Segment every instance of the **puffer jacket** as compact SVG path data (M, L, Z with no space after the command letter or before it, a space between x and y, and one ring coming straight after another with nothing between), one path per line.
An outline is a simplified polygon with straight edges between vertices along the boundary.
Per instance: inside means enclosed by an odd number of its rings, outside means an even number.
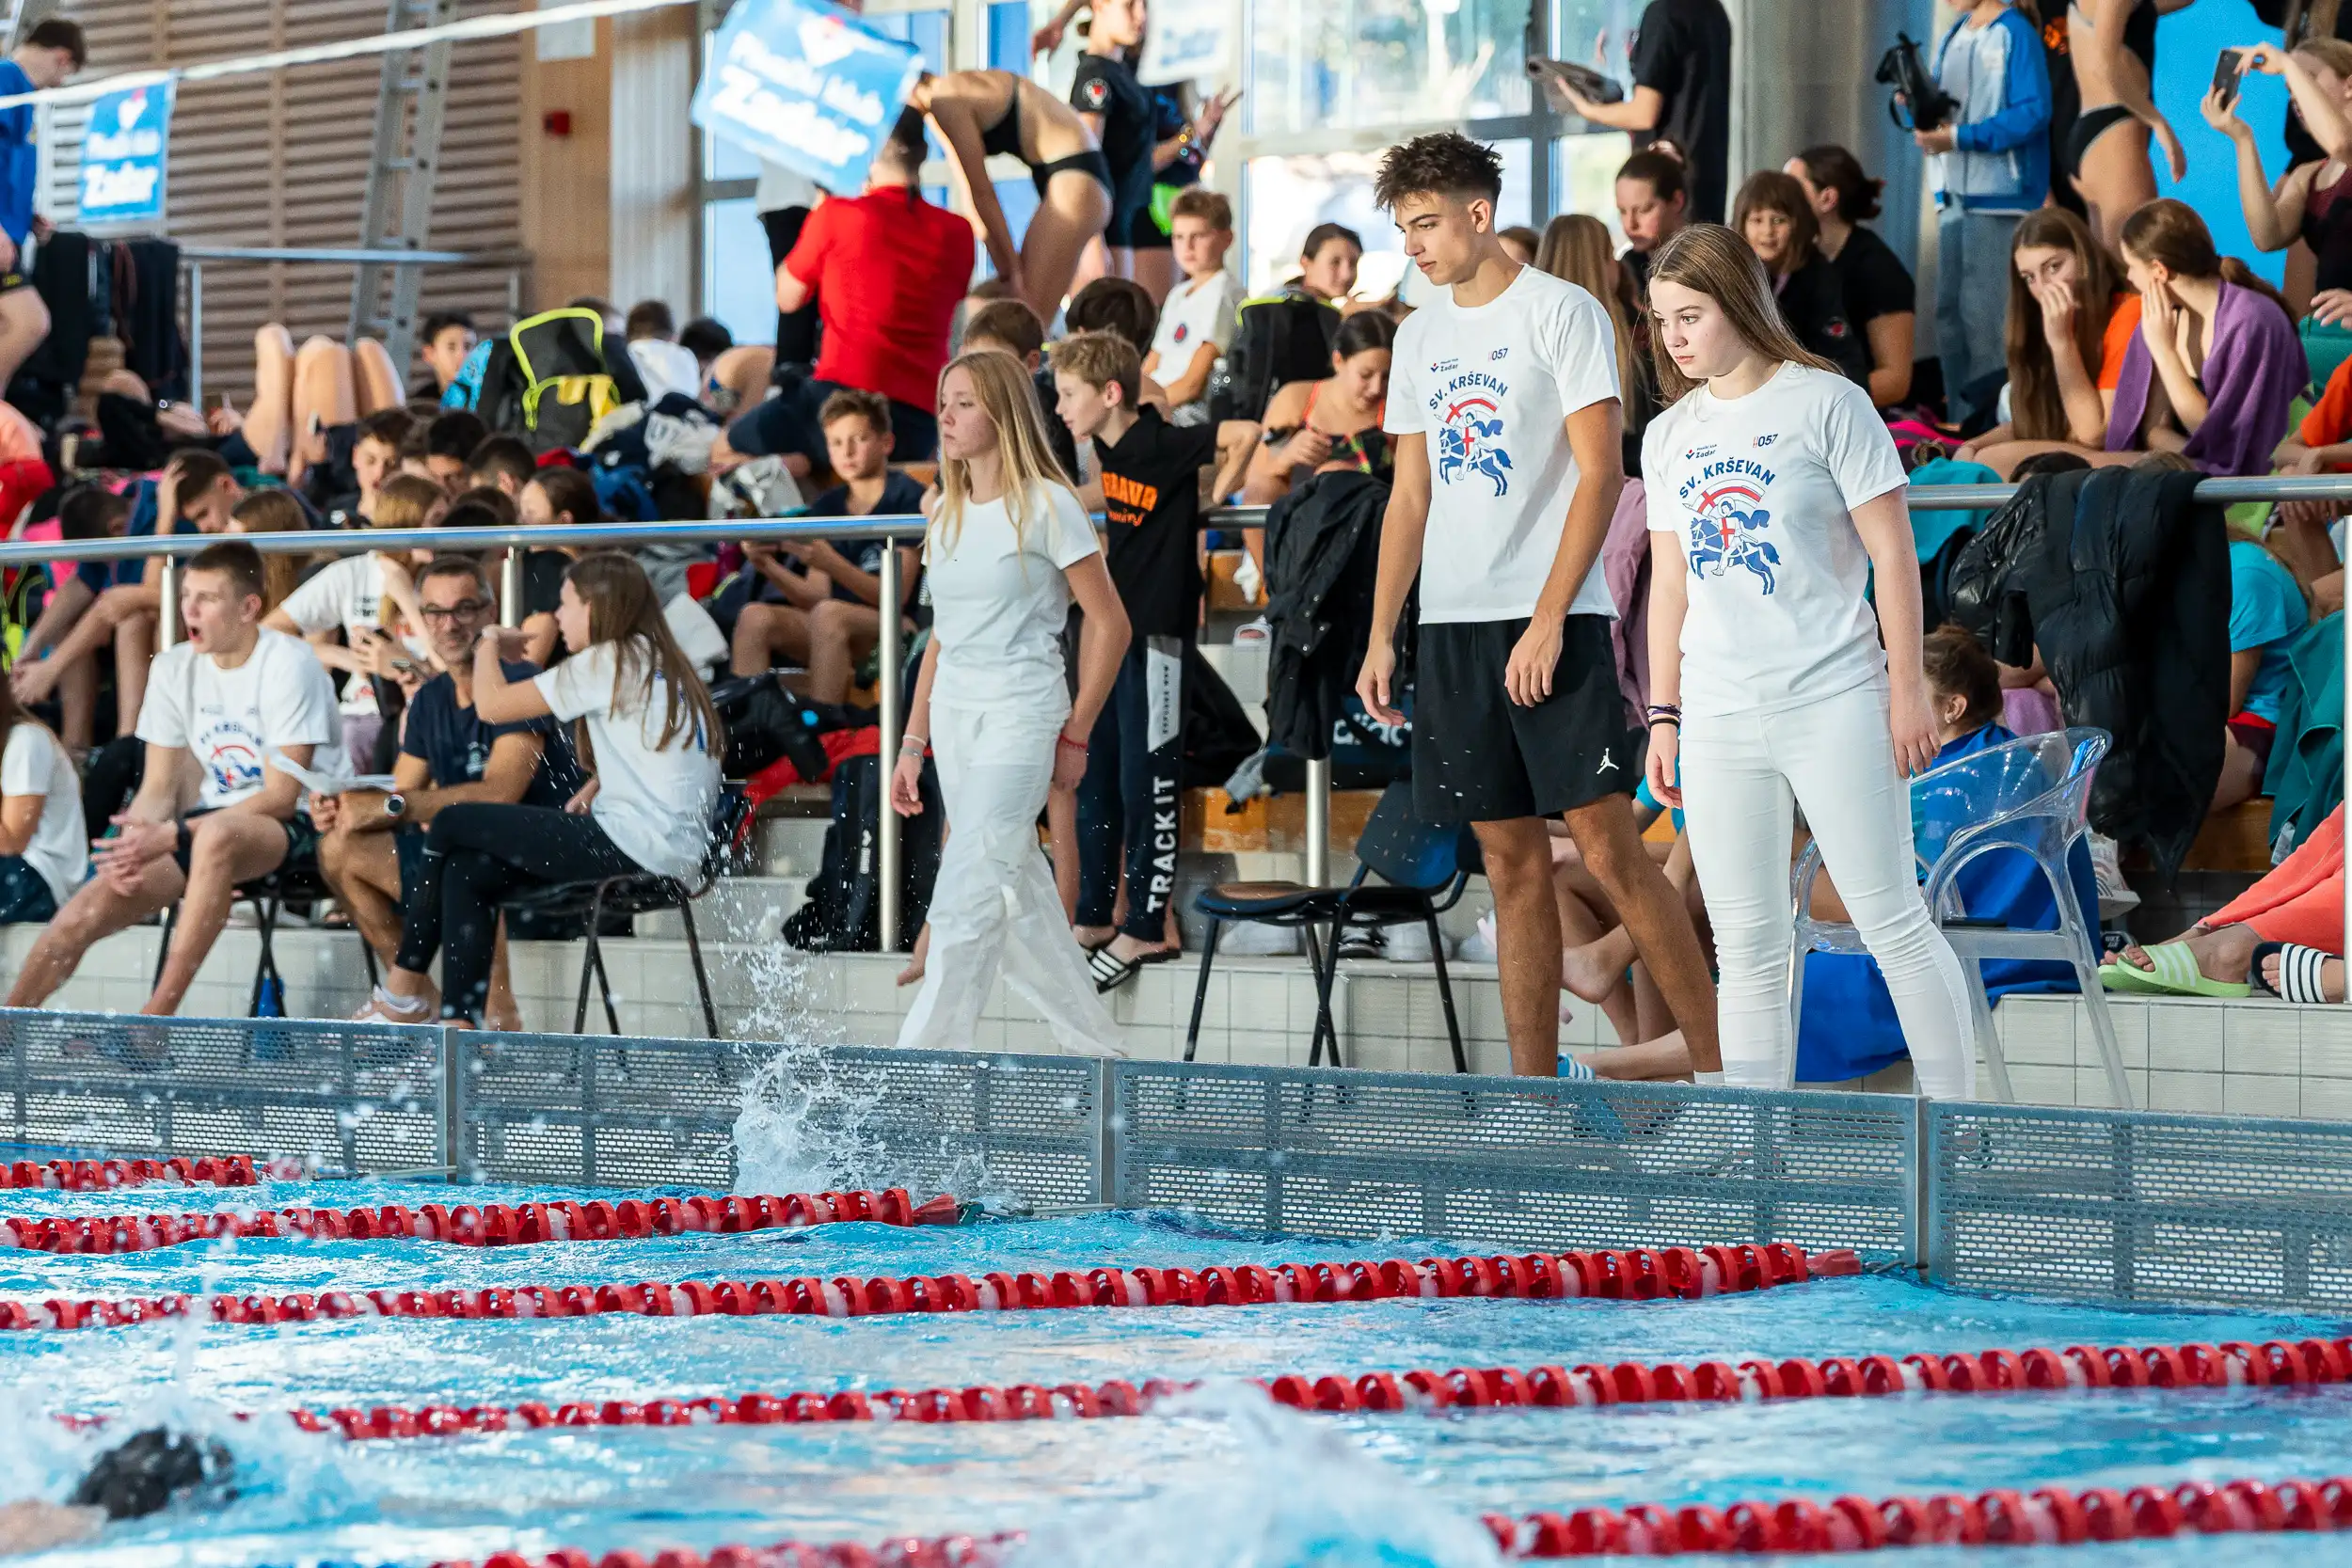
M1313 477L1274 504L1267 520L1269 654L1267 711L1269 741L1310 760L1330 756L1334 730L1358 676L1369 638L1382 519L1391 491L1388 483L1359 472L1336 471ZM1405 641L1414 617L1409 605L1398 629L1401 675Z
M2220 772L2229 701L2229 565L2222 511L2193 500L2200 474L2107 468L2033 478L1994 515L1955 568L1954 614L2006 663L2026 664L2037 647L2056 687L2066 723L2106 729L2115 741L2090 797L2090 823L2124 845L2145 847L2164 879L2173 878L2201 823Z

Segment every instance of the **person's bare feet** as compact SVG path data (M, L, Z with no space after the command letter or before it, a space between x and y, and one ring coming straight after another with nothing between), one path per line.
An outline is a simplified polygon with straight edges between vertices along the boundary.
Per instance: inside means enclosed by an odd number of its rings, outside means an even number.
M1116 926L1092 927L1087 926L1073 926L1073 934L1082 949L1090 952L1111 943L1119 934Z
M1103 949L1112 958L1123 962L1146 958L1158 955L1182 951L1175 943L1146 942L1124 933L1119 933Z
M1618 955L1625 944L1615 930L1594 942L1563 949L1563 984L1575 995L1587 1002L1601 1003L1627 981L1627 964Z
M1688 1048L1679 1030L1652 1040L1609 1050L1578 1053L1577 1059L1601 1078L1619 1081L1688 1080L1692 1074Z
M2186 944L2205 978L2233 984L2246 981L2258 938L2250 927L2238 924L2212 930L2200 923L2172 940ZM2120 961L2146 972L2153 969L2145 948L2134 943L2118 954Z
M927 921L918 933L908 961L897 977L896 983L900 989L917 983L924 977L930 929Z
M2322 964L2321 976L2322 996L2327 1003L2341 1004L2345 1000L2345 968L2344 958L2327 958ZM2261 966L2261 980L2274 993L2281 993L2282 953L2275 952L2264 956Z

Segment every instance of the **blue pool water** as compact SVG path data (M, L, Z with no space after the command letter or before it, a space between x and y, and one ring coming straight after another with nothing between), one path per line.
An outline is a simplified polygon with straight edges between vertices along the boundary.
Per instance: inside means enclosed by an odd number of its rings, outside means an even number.
M2330 1474L2352 1469L2352 1390L2137 1392L1334 1418L1281 1412L1233 1380L1281 1372L1671 1360L2344 1335L2340 1322L2280 1315L2122 1312L1958 1295L1867 1277L1692 1303L1395 1302L1326 1307L1057 1312L833 1321L788 1318L461 1323L383 1319L265 1326L181 1324L0 1336L0 1495L61 1497L104 1440L63 1432L49 1415L167 1416L219 1430L241 1455L243 1496L229 1509L119 1528L101 1543L25 1561L121 1568L349 1560L405 1563L564 1545L612 1549L1024 1528L1037 1560L1131 1567L1494 1561L1478 1513L1865 1494ZM0 1295L14 1298L881 1274L1280 1261L1472 1251L1432 1239L1333 1243L1208 1230L1162 1214L1108 1215L908 1231L876 1226L477 1251L410 1243L241 1241L104 1259L0 1252ZM237 1426L228 1413L355 1404L495 1403L1151 1377L1212 1381L1173 1414L1096 1422L560 1431L354 1445L271 1420ZM81 1213L441 1200L445 1189L325 1181L248 1189L0 1194L0 1213ZM1999 1562L2212 1563L2352 1560L2330 1540L2248 1537L1999 1555ZM469 1188L468 1197L509 1201L622 1195Z

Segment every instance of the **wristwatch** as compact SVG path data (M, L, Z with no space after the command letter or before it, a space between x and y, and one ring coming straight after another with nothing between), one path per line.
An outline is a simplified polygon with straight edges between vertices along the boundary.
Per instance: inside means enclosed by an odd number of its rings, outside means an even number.
M397 819L405 814L408 805L402 792L389 792L384 798L383 804L384 815L389 818Z

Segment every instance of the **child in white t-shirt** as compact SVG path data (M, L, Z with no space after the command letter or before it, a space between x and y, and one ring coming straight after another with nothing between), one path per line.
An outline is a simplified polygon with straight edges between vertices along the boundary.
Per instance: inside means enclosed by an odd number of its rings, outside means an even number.
M1787 873L1793 807L1800 804L1854 925L1884 975L1923 1095L1967 1100L1976 1088L1971 1013L1960 963L1925 907L1915 873L1907 777L1931 766L1939 745L1923 670L1922 611L1901 461L1866 390L1803 348L1779 315L1761 264L1728 228L1701 224L1677 232L1654 254L1648 284L1661 390L1675 401L1646 430L1643 464L1653 547L1649 786L1661 802L1683 809L1695 869L1706 893L1719 958L1719 1027L1726 1083L1782 1089L1793 1066L1794 1032L1787 999L1792 921Z
M1225 258L1234 242L1231 203L1224 196L1195 186L1179 195L1172 207L1170 245L1186 278L1173 289L1163 303L1143 373L1165 386L1171 408L1170 422L1181 427L1210 423L1208 389L1218 360L1233 342L1241 293L1235 280L1223 270Z
M64 746L47 727L24 713L4 682L0 682L0 729L7 736L0 748L0 924L48 924L87 875L89 835L86 828L78 775Z

